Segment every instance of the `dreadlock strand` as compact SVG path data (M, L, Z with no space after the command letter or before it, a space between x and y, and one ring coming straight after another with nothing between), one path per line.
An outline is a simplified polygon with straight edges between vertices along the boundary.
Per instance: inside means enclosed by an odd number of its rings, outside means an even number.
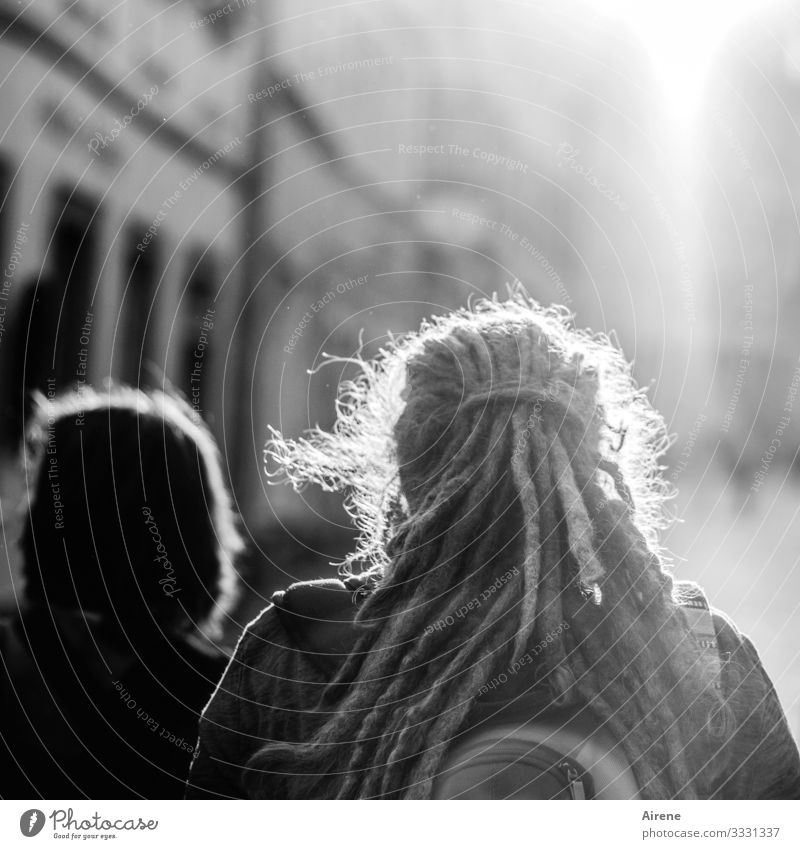
M558 499L555 483L566 472L560 464L564 457L550 450L553 439L540 429L535 435L531 445L535 450L535 456L548 458L547 464L541 461L531 475L540 494L541 526L550 529L541 542L543 553L543 561L548 565L543 574L540 593L540 605L537 617L537 637L540 642L546 641L549 647L545 657L548 671L547 680L553 694L554 703L558 705L567 704L573 696L574 673L567 655L565 632L568 626L563 607L564 594L571 588L565 556L570 547L564 537L568 530Z
M483 635L479 633L466 641L437 677L428 694L407 715L397 716L397 742L386 757L387 767L382 784L382 792L391 787L393 782L402 778L410 766L405 761L416 754L419 747L425 749L421 729L428 722L432 723L427 735L437 741L434 755L429 749L422 752L423 758L430 766L433 760L438 764L444 754L444 745L465 721L473 704L478 685L487 679L494 665L491 655L485 657ZM509 611L513 610L515 594L510 585L506 585L493 604L484 627L484 633L493 631L499 625L500 635L511 640L516 628L515 616Z
M642 623L634 610L625 616L630 597L624 595L620 598L611 587L615 579L620 579L620 569L611 569L604 584L605 604L618 604L613 617L604 616L602 623L607 633L602 650L596 638L584 642L585 651L590 654L590 665L600 673L600 679L608 682L604 689L605 700L610 704L615 718L626 721L627 731L621 740L632 761L640 761L652 765L656 774L663 777L654 785L663 789L663 782L675 777L684 769L680 742L675 732L675 718L669 706L668 695L662 686L662 676L652 674L655 660L651 655L652 632L647 641L638 633ZM626 666L620 664L619 653L622 646L629 647ZM628 622L624 631L613 626L618 621ZM648 750L649 758L642 757L643 748ZM646 702L650 708L645 711L639 706ZM643 744L648 739L652 741L648 747ZM644 692L648 695L646 700L641 697Z
M539 553L540 539L538 514L539 508L534 484L530 477L526 458L521 450L515 448L511 462L518 498L522 513L523 543L522 571L523 575L522 589L523 597L520 614L520 625L515 641L514 650L517 656L522 655L527 648L534 630L541 568L541 562ZM517 438L524 429L524 411L519 410L514 415L512 432Z
M594 545L594 530L583 500L577 486L569 458L559 438L552 438L551 449L554 464L563 471L555 479L555 486L561 500L561 504L567 526L570 550L578 568L578 576L581 583L588 587L596 584L603 574L603 570L596 556Z

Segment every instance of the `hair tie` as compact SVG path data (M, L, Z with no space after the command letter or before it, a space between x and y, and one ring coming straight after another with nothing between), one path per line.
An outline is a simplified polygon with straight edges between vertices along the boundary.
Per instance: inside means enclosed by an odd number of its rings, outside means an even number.
M524 403L546 403L549 399L547 394L539 390L535 390L514 384L502 384L469 396L463 401L459 409L463 410L478 404L487 406L491 403L499 401L510 403L514 406Z

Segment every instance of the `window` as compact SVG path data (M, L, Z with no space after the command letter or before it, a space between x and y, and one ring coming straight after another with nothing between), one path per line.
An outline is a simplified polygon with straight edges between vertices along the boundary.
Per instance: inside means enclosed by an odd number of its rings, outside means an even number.
M84 331L85 325L93 320L92 307L97 280L97 203L78 191L63 189L56 192L55 201L53 232L47 271L40 281L40 292L43 320L52 327L52 335L38 336L32 327L31 341L45 344L54 360L52 364L58 388L63 390L78 381L85 369L88 356L88 340Z
M139 223L129 228L126 240L126 251L123 263L123 288L117 338L114 343L114 361L120 365L115 370L123 381L134 386L148 386L157 382L157 375L149 356L155 332L153 306L160 269L160 248L159 237L149 232L147 224Z
M219 284L218 262L211 254L198 249L191 254L187 262L186 287L182 301L183 325L184 329L183 336L179 384L194 410L201 415L207 413L207 399L211 375L213 330L216 319L215 298Z

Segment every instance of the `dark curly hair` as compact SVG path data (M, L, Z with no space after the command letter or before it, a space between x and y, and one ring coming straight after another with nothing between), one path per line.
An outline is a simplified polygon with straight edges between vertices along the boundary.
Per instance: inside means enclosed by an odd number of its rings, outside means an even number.
M242 545L223 478L216 444L206 426L184 400L160 392L113 386L104 392L87 389L53 398L37 397L35 420L26 439L27 481L31 496L21 543L26 602L81 609L114 618L128 630L145 629L184 630L201 624L214 630L233 599L235 579L232 562Z

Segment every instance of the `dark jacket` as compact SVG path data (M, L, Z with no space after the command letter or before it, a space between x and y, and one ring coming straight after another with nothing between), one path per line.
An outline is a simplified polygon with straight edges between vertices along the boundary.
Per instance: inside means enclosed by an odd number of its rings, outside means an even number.
M192 767L187 798L244 798L242 779L247 761L265 741L304 741L314 731L320 718L311 711L342 659L353 646L355 639L352 626L353 600L360 586L356 578L346 585L339 581L322 581L296 585L273 596L273 603L247 627L220 683L201 719L199 744ZM736 731L726 744L728 767L711 797L733 799L800 798L800 757L776 694L753 645L724 615L714 611L713 618L720 655L724 659L721 683L734 713ZM270 797L285 798L285 785L278 775L272 781Z
M35 608L0 623L0 797L8 799L51 798L115 799L120 798L180 798L196 743L198 718L224 669L227 657L196 636L139 630L135 635L96 615L52 608Z

